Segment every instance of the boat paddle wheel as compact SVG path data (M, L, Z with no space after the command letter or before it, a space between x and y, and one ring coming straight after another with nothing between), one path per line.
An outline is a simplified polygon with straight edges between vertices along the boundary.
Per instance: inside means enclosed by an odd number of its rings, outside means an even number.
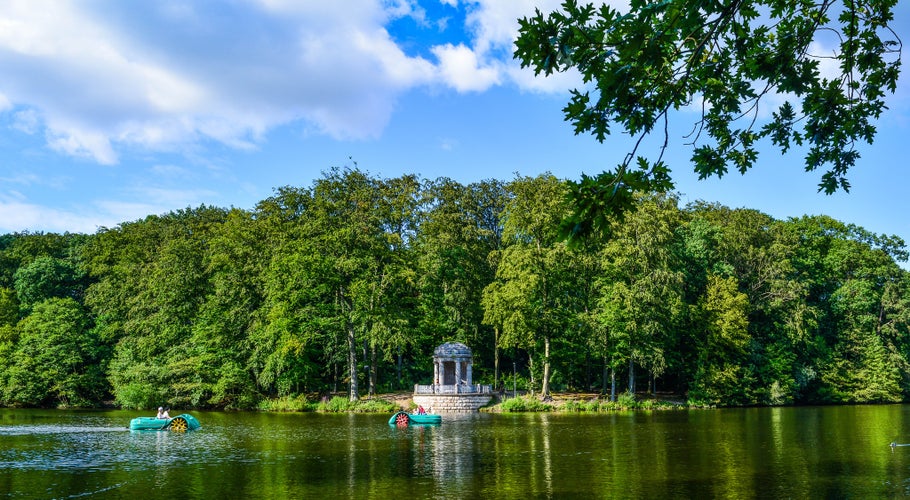
M419 426L428 425L437 425L441 423L442 417L437 414L422 413L413 414L402 411L398 411L391 416L387 425L399 427Z
M186 419L181 417L176 417L171 420L169 425L169 429L174 432L186 432L188 429L188 423Z

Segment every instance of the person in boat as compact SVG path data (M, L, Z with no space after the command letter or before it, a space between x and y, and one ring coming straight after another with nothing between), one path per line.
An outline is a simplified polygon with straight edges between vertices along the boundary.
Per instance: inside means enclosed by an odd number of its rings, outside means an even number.
M159 407L158 410L157 417L155 418L162 419L168 419L170 418L169 413L169 409L170 408L166 409L163 407Z
M418 406L417 414L421 415L425 415L426 413L425 409L421 405Z

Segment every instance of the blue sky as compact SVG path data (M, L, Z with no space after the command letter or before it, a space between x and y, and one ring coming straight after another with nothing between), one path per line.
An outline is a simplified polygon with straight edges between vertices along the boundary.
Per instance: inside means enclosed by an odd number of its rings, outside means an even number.
M120 2L116 0L6 0L0 4L0 233L19 231L86 232L198 204L251 209L280 185L308 186L329 167L351 165L385 178L413 172L429 179L445 176L464 182L549 172L566 179L611 168L626 154L630 140L618 134L601 145L589 136L575 136L561 113L577 75L536 78L510 58L519 17L555 8L559 2L506 0L347 0L342 2L266 0ZM852 192L827 196L816 192L821 172L804 173L801 155L765 151L752 172L697 182L681 139L695 116L679 115L681 125L670 132L673 148L668 156L682 201L706 200L734 207L755 208L780 219L822 213L878 233L895 234L910 242L910 179L905 168L910 130L910 94L906 75L879 123L875 145L861 147L862 159L849 176ZM897 8L895 28L904 40L910 40L910 9L904 1Z

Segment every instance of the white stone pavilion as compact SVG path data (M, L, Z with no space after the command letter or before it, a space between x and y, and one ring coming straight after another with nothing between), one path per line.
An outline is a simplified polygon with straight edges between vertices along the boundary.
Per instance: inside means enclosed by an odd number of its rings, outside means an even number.
M434 350L433 363L434 367L433 384L429 385L415 385L414 400L415 404L423 406L428 412L475 412L479 408L489 403L492 397L492 389L490 385L473 384L473 358L471 350L466 345L456 342L448 342L439 346Z

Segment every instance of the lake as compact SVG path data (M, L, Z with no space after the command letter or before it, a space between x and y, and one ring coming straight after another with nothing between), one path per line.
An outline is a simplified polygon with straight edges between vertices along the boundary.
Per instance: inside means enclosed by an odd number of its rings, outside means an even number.
M388 415L331 415L306 413L192 412L202 423L201 430L185 433L127 431L129 420L142 412L122 411L0 410L0 498L236 498L448 498L609 497L632 498L708 497L732 498L889 497L910 495L910 446L891 447L889 443L910 444L910 405L867 406L726 409L588 414L479 414L445 418L442 426L398 428L387 426Z

